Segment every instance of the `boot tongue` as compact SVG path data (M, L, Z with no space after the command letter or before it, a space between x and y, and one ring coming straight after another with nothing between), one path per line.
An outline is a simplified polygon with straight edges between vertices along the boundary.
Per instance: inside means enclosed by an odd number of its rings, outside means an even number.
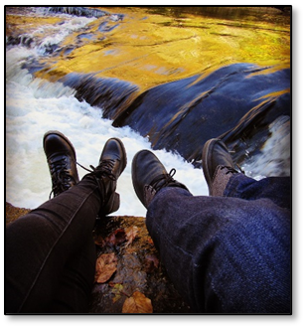
M61 153L57 153L52 156L51 155L48 159L49 162L57 162L65 159L65 158L67 154L63 152Z

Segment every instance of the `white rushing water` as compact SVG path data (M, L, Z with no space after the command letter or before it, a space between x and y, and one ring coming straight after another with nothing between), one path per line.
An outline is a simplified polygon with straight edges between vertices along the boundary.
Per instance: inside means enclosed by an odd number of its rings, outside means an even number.
M6 201L18 207L35 208L47 200L51 189L51 180L42 144L43 135L49 130L58 130L65 134L72 142L76 150L78 162L87 167L91 165L96 166L102 149L106 141L112 137L120 138L123 142L127 151L128 163L126 168L119 180L117 190L121 195L121 205L116 215L128 215L145 216L146 210L138 199L133 189L131 177L131 162L135 153L142 149L152 149L149 141L127 127L119 128L113 128L111 120L101 119L102 113L100 108L95 108L84 102L79 102L74 96L74 90L63 86L60 82L53 83L33 77L26 69L22 69L22 65L28 61L46 55L44 49L51 45L60 43L70 32L82 28L94 19L90 18L67 16L65 23L58 26L48 26L42 27L31 35L37 40L31 48L16 46L7 49L6 58ZM278 165L283 159L289 157L290 128L287 119L282 117L269 128L273 135L266 144L262 154L249 161L245 167L246 172L250 175L259 179L263 176L276 175ZM178 170L174 178L186 185L194 195L208 195L208 189L201 169L196 169L179 155L160 150L154 152L169 171L173 167ZM88 172L78 168L80 178Z
M51 188L51 180L42 144L43 134L49 130L58 130L65 134L73 144L76 150L78 162L87 167L91 165L96 166L102 149L106 141L112 137L120 138L123 142L127 151L128 163L126 168L119 180L117 190L121 195L121 205L116 215L134 215L141 216L145 215L146 210L137 198L133 189L131 177L131 162L135 153L142 149L151 149L150 143L128 127L114 128L111 121L101 118L101 109L91 107L87 102L79 102L73 95L73 90L58 83L53 83L32 77L27 70L20 68L23 62L35 54L36 49L28 50L22 47L14 47L7 51L6 119L6 200L15 206L29 208L35 208L48 199ZM201 169L195 169L180 156L160 150L154 152L169 171L174 166L177 170L175 178L188 186L191 192L196 195L209 193ZM83 168L78 168L80 178L87 173Z

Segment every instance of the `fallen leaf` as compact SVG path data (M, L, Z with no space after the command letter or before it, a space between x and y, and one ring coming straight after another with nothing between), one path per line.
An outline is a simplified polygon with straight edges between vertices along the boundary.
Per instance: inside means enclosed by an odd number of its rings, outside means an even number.
M96 266L95 281L98 283L103 283L109 280L117 268L117 258L115 254L114 253L110 253L108 254L103 254L99 256L96 262Z
M135 291L132 296L126 299L123 305L122 312L123 313L153 313L153 308L151 302L152 301L143 294L138 291Z
M133 226L125 229L127 244L126 242L126 247L132 243L133 241L137 236L138 230L139 230L137 226Z
M147 241L150 245L154 246L154 243L151 237L149 237L148 236Z
M150 273L154 270L158 268L159 264L159 260L156 255L152 254L148 254L145 258L144 267L144 271L148 273Z
M111 246L116 246L126 241L126 234L124 229L120 228L116 230L107 238L107 244L109 244Z
M114 284L112 291L112 292L114 295L113 300L112 298L113 303L117 302L122 296L122 292L124 287L123 286L122 284Z
M102 248L104 247L106 243L103 237L102 237L98 235L99 236L95 236L94 240L95 244L101 247Z

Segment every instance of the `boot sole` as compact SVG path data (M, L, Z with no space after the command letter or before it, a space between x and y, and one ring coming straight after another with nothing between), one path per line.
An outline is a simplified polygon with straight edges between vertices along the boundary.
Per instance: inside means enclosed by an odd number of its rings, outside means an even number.
M123 156L123 168L121 172L122 173L126 167L127 163L127 156L124 144L123 143L119 138L110 138L117 141L120 145L122 150Z

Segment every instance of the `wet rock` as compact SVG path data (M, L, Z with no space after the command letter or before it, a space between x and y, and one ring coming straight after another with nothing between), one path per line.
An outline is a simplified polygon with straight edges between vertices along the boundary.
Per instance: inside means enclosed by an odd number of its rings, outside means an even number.
M122 106L124 107L132 98L134 93L138 92L138 87L129 82L111 78L98 78L91 74L80 74L72 73L65 76L60 80L65 85L73 88L77 91L75 97L80 101L84 100L93 106L96 106L103 109L103 118L110 118L115 116Z
M104 16L109 13L104 11L96 9L87 8L83 7L49 7L47 12L60 13L78 16L84 16L90 18L90 17L94 17L98 18Z
M93 236L96 242L98 254L113 252L117 254L118 261L117 270L111 279L103 284L95 284L92 293L92 297L90 309L90 313L121 313L124 302L128 298L136 291L140 292L150 299L153 305L154 313L186 313L190 312L190 308L182 299L172 284L169 280L164 267L160 264L158 251L155 248L146 228L145 219L141 217L122 216L120 217L110 217L106 220L97 221ZM118 243L110 243L106 241L111 239L115 232L121 229L128 231L132 228L136 233L132 242L126 238L124 242L120 239ZM100 242L104 240L107 242Z
M142 135L148 137L154 149L166 149L170 151L176 151L195 166L200 166L202 147L207 140L217 137L222 138L228 145L232 145L234 160L240 164L244 160L245 151L249 145L256 146L249 150L248 154L258 149L262 146L269 136L268 126L282 115L290 116L290 69L279 70L247 64L234 64L219 69L207 76L203 77L199 75L165 84L150 89L138 96L128 107L111 117L114 121L113 125L117 127L128 125Z
M20 217L30 212L30 209L14 207L13 205L7 202L6 203L6 224L7 226L10 222L11 223Z
M32 36L28 35L23 35L13 36L11 35L7 37L6 44L9 45L15 46L18 45L22 45L26 47L30 48L33 43L35 43L35 42Z

